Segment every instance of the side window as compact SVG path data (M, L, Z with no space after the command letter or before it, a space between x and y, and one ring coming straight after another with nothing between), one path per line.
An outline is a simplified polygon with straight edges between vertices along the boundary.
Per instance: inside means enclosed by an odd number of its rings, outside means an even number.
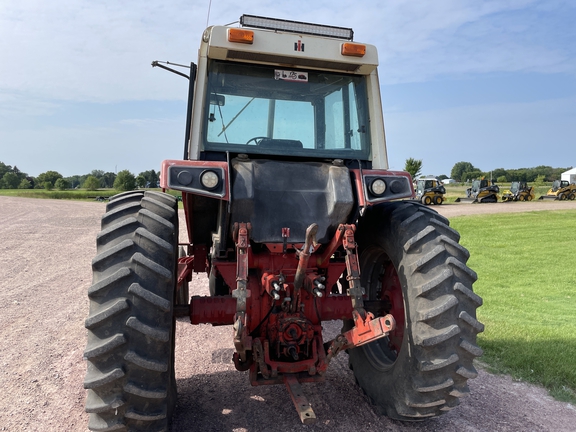
M344 135L343 112L342 90L341 89L328 95L325 100L325 122L326 126L325 147L328 149L339 149L344 148Z
M328 95L325 100L326 143L326 149L351 149L358 150L362 148L362 143L365 133L365 126L359 123L359 118L360 112L355 99L360 96L356 94L354 83L351 83Z

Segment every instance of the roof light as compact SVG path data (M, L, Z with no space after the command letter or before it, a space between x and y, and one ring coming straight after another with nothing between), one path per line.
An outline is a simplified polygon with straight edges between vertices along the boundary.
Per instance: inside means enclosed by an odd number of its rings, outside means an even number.
M341 51L342 55L348 56L363 57L366 53L366 45L360 44L351 43L347 42L342 44L342 47Z
M228 40L231 42L235 42L247 44L252 44L254 40L254 32L249 30L242 29L236 28L228 28Z
M255 16L251 15L242 15L240 18L240 24L243 26L274 30L287 31L297 33L306 34L352 40L353 38L353 29L349 28L315 24L295 21Z

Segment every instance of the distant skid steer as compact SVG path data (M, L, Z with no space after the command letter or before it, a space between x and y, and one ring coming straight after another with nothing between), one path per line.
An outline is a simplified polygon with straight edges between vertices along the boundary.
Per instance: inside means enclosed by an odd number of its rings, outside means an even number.
M511 183L510 189L506 190L502 193L502 202L521 201L530 201L534 199L535 195L533 187L529 187L526 182L520 182L516 181Z
M466 190L466 197L460 197L455 200L455 202L470 203L494 203L498 201L499 187L494 184L490 185L488 180L483 179L481 180L474 180L471 187Z
M539 200L574 200L576 197L576 184L563 180L555 180L553 183L552 188L550 188L546 195L540 196Z

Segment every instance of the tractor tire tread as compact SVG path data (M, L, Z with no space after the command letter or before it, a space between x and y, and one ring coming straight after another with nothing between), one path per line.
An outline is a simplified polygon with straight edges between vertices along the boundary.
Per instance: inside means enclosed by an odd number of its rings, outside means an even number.
M88 427L93 431L138 430L167 430L171 414L175 404L173 300L176 280L178 220L177 199L161 193L148 191L124 193L113 198L107 205L107 211L102 218L102 229L96 240L97 252L92 262L93 282L88 291L90 310L85 323L88 332L87 345L84 355L87 361L87 371L84 386L88 391L86 410L90 415Z

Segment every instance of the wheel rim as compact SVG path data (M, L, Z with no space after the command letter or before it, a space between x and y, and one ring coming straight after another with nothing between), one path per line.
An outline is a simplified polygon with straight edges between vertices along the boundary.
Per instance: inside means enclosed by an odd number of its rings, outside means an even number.
M375 315L380 316L387 314L392 314L396 322L396 328L386 337L362 347L365 351L368 359L373 366L380 370L388 370L393 366L400 353L403 344L405 332L405 313L403 292L396 268L382 249L373 248L362 258L363 280L363 284L366 288L368 300L380 301L381 305Z
M392 263L390 262L386 268L383 277L382 286L381 299L389 302L391 306L388 312L394 316L396 323L396 327L389 335L389 344L392 349L398 353L400 352L404 334L405 317L404 304L402 289L396 269Z

